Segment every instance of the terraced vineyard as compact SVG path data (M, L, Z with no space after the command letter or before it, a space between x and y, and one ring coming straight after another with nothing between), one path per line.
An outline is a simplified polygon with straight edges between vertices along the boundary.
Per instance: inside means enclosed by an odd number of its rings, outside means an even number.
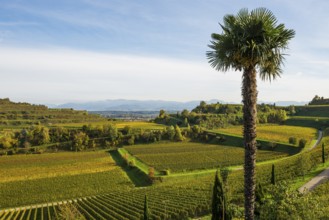
M158 170L170 169L174 172L179 172L198 169L206 169L226 166L239 165L243 163L244 149L240 147L226 146L221 145L186 142L180 143L162 143L143 145L137 145L125 147L126 150L134 156L148 165L153 167ZM258 161L262 161L284 157L290 155L286 152L281 152L265 150L258 150Z
M43 105L34 105L26 103L18 103L12 102L8 99L0 99L0 128L15 128L15 129L24 127L40 123L44 125L52 126L54 124L58 124L78 122L88 123L102 121L106 121L106 119L101 117L98 115L88 114L88 111L78 111L71 109L50 109Z

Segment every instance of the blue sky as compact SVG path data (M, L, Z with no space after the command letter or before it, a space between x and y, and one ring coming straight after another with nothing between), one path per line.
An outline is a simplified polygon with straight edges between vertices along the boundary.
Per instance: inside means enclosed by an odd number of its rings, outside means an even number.
M311 1L288 1L274 0L270 1L242 0L226 1L204 0L156 0L152 1L132 0L28 0L0 0L0 97L8 97L15 101L26 101L34 103L47 103L58 104L71 101L86 101L112 99L165 100L174 100L181 101L218 99L230 102L240 102L241 73L232 71L225 73L215 71L208 64L205 54L212 32L221 32L218 24L226 14L235 14L242 8L266 7L272 11L281 23L296 31L296 36L291 42L282 77L272 83L259 81L259 100L268 101L308 101L317 95L329 97L328 80L329 54L329 16L327 12L329 2L325 0Z

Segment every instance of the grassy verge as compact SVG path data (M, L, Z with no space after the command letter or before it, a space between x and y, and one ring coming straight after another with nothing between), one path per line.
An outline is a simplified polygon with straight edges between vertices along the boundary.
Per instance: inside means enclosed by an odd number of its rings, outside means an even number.
M139 167L129 167L124 159L124 158L119 150L112 150L114 151L110 151L110 153L113 159L116 163L118 165L124 170L129 178L136 187L142 187L151 185L151 183L148 177L148 172L146 173L140 168L141 164L141 162L137 163Z
M134 160L135 166L144 173L148 175L150 167L146 164L142 162L142 161L130 154L127 150L123 148L120 148L117 150L119 154L120 154L122 158L126 158L127 161L131 161ZM157 171L155 171L155 174L157 175L160 173Z

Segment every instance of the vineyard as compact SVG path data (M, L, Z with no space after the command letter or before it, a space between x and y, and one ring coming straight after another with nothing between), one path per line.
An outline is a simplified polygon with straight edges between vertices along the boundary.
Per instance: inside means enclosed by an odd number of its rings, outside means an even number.
M313 139L317 132L316 129L305 127L294 126L276 125L258 125L257 128L257 138L260 139L276 142L285 143L289 143L289 138L292 137L307 139L308 143ZM216 131L242 136L242 126L233 126L227 128L217 129L214 131Z
M121 129L125 127L126 126L128 126L132 128L147 129L163 129L166 127L163 125L150 122L140 121L111 121L111 124L114 124L117 128ZM73 122L69 123L63 123L53 124L52 126L58 126L70 128L80 128L84 125L86 125L86 122ZM94 126L100 126L105 125L109 123L108 121L101 121L97 122L92 122L90 123Z
M225 146L221 145L187 142L180 143L160 143L144 145L137 145L125 147L125 149L135 157L147 164L149 166L153 167L158 170L164 170L169 169L174 172L178 172L189 171L199 169L208 169L226 166L240 165L243 163L244 149L240 147ZM264 161L284 157L289 155L288 153L275 151L263 150L258 150L258 161Z
M8 99L0 99L0 128L4 129L7 128L20 128L33 125L40 123L45 125L60 124L72 122L80 122L89 123L101 121L106 121L105 119L97 115L88 114L88 111L78 111L71 109L50 109L43 105L33 105L26 103L16 103L12 102Z
M60 200L92 195L108 192L117 189L131 189L133 185L125 173L114 162L107 152L102 151L98 152L60 153L37 155L18 155L14 157L1 157L0 170L1 177L0 182L0 208L10 207L38 203L45 203Z
M161 186L130 190L122 190L96 196L80 198L70 201L86 219L125 219L129 220L136 219L140 219L143 209L144 196L147 195L149 199L148 203L151 213L153 219L184 219L209 212L210 206L210 201L211 193L209 185L205 188L201 186L196 186L195 182L191 183L186 181L177 186L173 184L164 184ZM56 203L54 204L45 204L40 207L26 207L8 211L0 211L0 220L11 219L30 219L34 220L45 219L56 219L60 213L60 205Z
M70 200L80 213L87 219L140 219L142 213L144 196L147 195L149 199L149 208L154 219L187 219L187 217L193 217L210 212L211 191L214 173L211 173L205 176L193 176L185 177L175 181L169 181L146 188L116 189L108 193L101 193L95 196L84 197ZM0 211L0 219L6 220L9 219L56 219L56 216L60 215L62 204L54 203L35 207L24 207L14 210ZM293 181L296 177L301 176L299 160L300 156L293 157L278 161L275 164L277 168L277 177L279 181ZM242 170L237 170L229 172L227 183L232 204L241 205L243 202L243 177ZM257 165L258 180L265 185L269 185L271 165ZM309 169L320 164L321 158L321 148L315 148L309 155ZM313 198L326 202L323 191L328 190L328 184L324 184L316 191L312 195ZM326 148L327 156L329 152L329 148ZM322 208L326 211L326 205Z
M99 151L101 152L79 153L64 153L35 155L18 155L14 157L6 157L2 158L0 166L0 175L2 176L0 183L11 182L16 181L37 179L71 175L93 173L109 171L115 169L115 163L108 155L108 153Z
M139 219L142 212L144 194L149 197L149 207L154 218L157 219L185 219L189 216L196 216L201 215L210 211L210 205L211 191L214 172L204 176L193 175L181 178L175 181L167 181L150 187L142 188L112 188L116 183L105 183L111 192L103 192L94 193L95 196L90 196L84 197L78 196L69 198L78 198L71 201L75 208L88 219ZM277 177L278 181L292 181L297 177L302 175L300 168L300 162L306 162L310 165L304 169L310 169L320 164L321 158L321 148L316 148L309 153L308 152L275 162L277 170ZM55 203L38 207L24 207L9 211L0 211L0 219L56 219L56 215L60 215L61 205ZM237 170L229 172L227 183L232 204L240 205L243 201L243 177L242 170ZM266 185L269 185L271 164L257 165L257 176L259 181ZM329 148L326 146L326 156L329 152ZM320 199L320 195L315 195ZM51 201L59 201L55 199Z
M6 101L2 112L2 120L8 121L6 129L0 132L0 138L13 126L17 128L28 126L27 119L33 124L39 122L49 128L65 126L68 136L83 131L90 136L89 143L95 141L99 148L89 148L85 151L69 152L60 151L55 153L26 154L0 157L0 220L17 220L62 219L66 209L73 210L87 219L140 219L143 213L144 197L148 196L148 204L152 219L187 219L210 214L211 208L211 199L215 168L227 167L225 185L229 199L230 206L234 212L235 218L243 218L243 172L242 168L244 154L241 125L209 130L192 126L182 128L183 141L168 138L170 127L150 122L140 122L110 121L91 116L82 111L66 110L50 110L45 107L19 103L15 113ZM312 107L323 116L315 118L308 108L297 110L296 116L291 116L284 125L268 124L258 126L257 163L257 182L266 187L270 186L272 164L275 165L277 182L282 182L291 187L295 187L309 178L308 173L323 170L321 144L325 144L324 151L325 159L329 161L329 129L323 129L323 137L320 145L309 151L288 142L290 137L307 139L307 147L314 143L318 129L328 122L325 110L318 107ZM317 215L326 219L328 210L328 183L325 183L304 198L323 205L317 209ZM114 143L118 140L108 136L112 130L121 142ZM154 168L155 179L150 176L150 167ZM310 125L314 128L295 126L297 125ZM128 142L132 137L138 144ZM22 112L24 108L29 108L27 113ZM51 132L52 138L57 137ZM66 141L68 145L74 142ZM31 130L31 134L37 133Z

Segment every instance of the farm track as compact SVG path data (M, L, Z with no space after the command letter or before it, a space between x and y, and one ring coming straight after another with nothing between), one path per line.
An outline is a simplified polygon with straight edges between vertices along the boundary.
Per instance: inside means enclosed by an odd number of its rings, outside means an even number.
M318 138L316 142L309 150L311 150L315 148L321 141L323 136L323 131L319 130L318 133Z
M329 179L329 167L327 168L319 174L313 178L297 190L301 193L306 193L313 190L314 189L320 184L328 179Z
M317 187L320 184L328 179L329 179L329 167L327 168L319 174L313 178L308 182L299 188L298 191L301 193L305 193L311 191ZM319 137L317 141L309 150L311 150L315 148L320 142L322 138L323 134L323 131L319 131Z

